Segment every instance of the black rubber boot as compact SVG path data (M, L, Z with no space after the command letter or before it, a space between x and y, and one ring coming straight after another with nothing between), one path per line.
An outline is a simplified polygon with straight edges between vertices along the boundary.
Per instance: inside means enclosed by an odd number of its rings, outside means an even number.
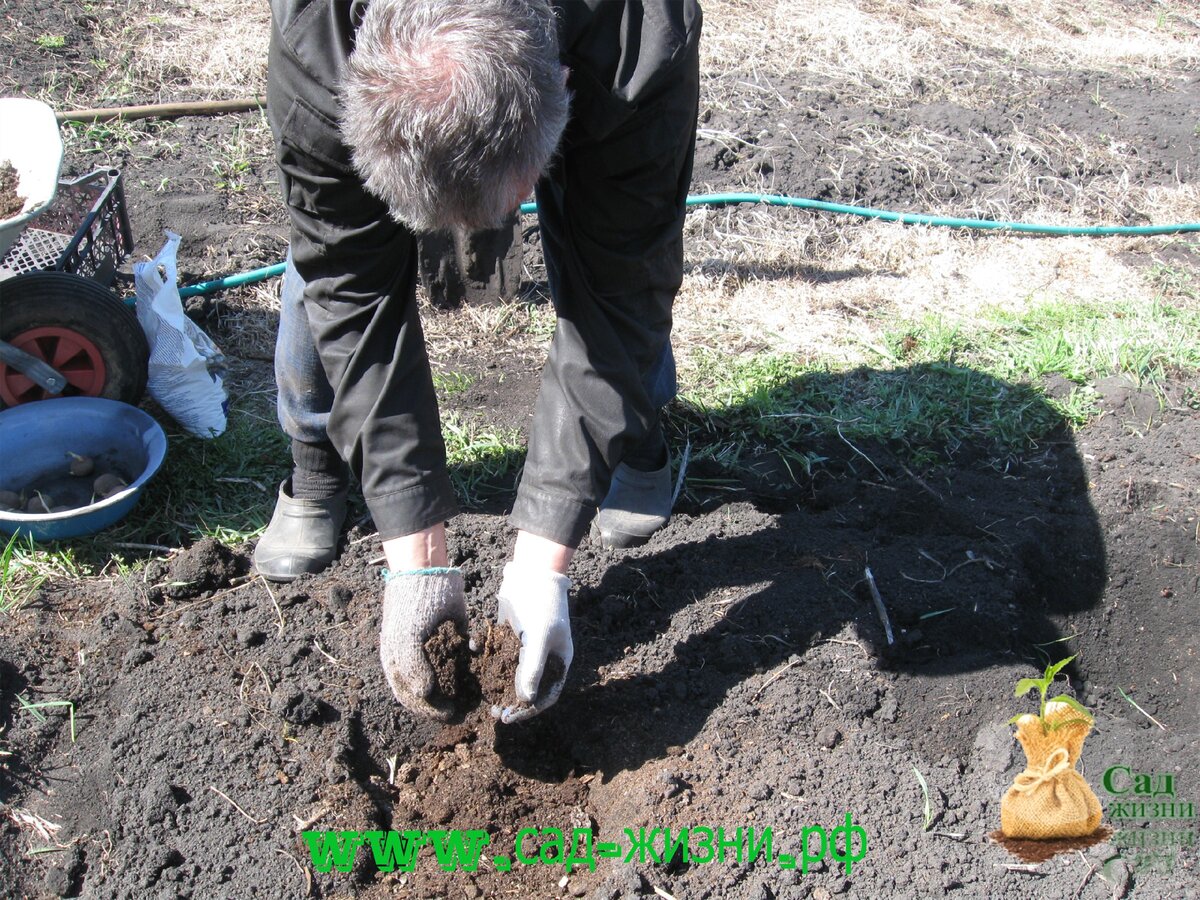
M592 534L607 549L625 549L639 546L647 542L653 534L665 526L670 516L672 501L671 468L669 460L659 469L647 472L636 470L622 463L614 471L609 490L592 525Z
M338 540L347 512L347 490L342 490L332 497L319 500L300 500L291 496L291 478L281 483L276 506L269 524L256 546L253 556L254 567L259 574L270 581L289 582L304 574L316 573L325 569L336 556Z

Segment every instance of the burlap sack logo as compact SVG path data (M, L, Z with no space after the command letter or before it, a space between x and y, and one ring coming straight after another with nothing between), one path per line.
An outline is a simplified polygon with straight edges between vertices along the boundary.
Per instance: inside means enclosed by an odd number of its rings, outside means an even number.
M1025 752L1027 764L1004 795L1001 806L1002 835L1007 841L1020 840L1052 841L1087 838L1095 834L1101 825L1102 810L1096 795L1076 768L1086 736L1092 728L1093 717L1081 704L1069 696L1061 695L1047 700L1046 695L1055 675L1075 658L1070 657L1047 667L1043 678L1019 680L1014 694L1021 698L1035 688L1040 692L1039 715L1021 714L1009 721L1017 726L1016 737Z

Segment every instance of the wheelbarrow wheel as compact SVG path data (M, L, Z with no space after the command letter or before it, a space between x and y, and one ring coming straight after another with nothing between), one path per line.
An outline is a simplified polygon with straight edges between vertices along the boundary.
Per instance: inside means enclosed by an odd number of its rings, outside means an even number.
M20 275L0 283L0 338L52 366L67 378L67 385L59 396L87 396L108 398L136 405L145 393L149 345L134 312L99 283L84 277L62 272L39 272ZM55 396L15 369L0 361L0 405L8 407Z

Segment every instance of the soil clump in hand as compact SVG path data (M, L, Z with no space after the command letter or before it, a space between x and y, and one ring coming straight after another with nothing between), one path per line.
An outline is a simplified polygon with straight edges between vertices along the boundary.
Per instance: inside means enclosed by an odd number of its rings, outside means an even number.
M490 624L469 643L448 620L425 642L424 649L435 673L437 694L451 693L463 720L440 728L423 746L407 755L387 789L391 804L387 814L391 829L479 829L489 833L491 847L514 847L522 829L538 831L547 821L565 829L584 829L598 835L588 782L575 775L575 764L555 721L542 715L520 725L503 726L490 714L493 704L517 705L514 684L522 644L509 625ZM476 896L512 895L545 897L562 893L556 886L563 871L552 866L521 866L503 872L480 869L471 876ZM423 864L407 875L409 886L421 897L445 891L445 872ZM543 691L564 673L561 661L553 657L541 682ZM588 875L574 872L570 882L579 890L589 885ZM525 849L537 855L539 842L526 840Z
M520 658L521 641L508 624L488 625L477 667L479 684L485 697L494 705L503 708L524 708L532 704L519 700L515 692L515 680ZM549 691L564 675L565 667L561 658L552 654L547 660L538 689L537 699L545 698Z
M453 706L458 714L462 715L474 708L478 703L480 696L479 681L470 669L472 661L468 641L454 621L448 619L442 622L424 645L424 651L434 671L435 682L432 702L436 705Z

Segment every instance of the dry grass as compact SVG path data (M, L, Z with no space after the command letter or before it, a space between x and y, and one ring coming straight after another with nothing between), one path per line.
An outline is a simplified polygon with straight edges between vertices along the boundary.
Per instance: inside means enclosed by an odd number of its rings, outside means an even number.
M24 15L20 3L6 4L0 36L0 83L4 94L32 95L61 110L170 101L253 97L264 93L269 27L269 6L265 2L241 0L161 0L155 4L138 0L63 0L59 17ZM19 63L36 45L40 63L28 68ZM43 49L43 40L63 39L60 49Z
M676 304L675 342L685 354L695 346L732 353L769 349L857 362L896 321L934 312L969 325L989 306L1015 311L1042 300L1113 302L1149 300L1161 290L1145 262L1173 239L1166 237L1044 238L907 226L774 208L695 209L687 221L690 270ZM1192 186L1139 190L1139 210L1151 222L1200 221L1200 187ZM1077 220L1055 204L1029 208L1027 219L1048 224L1066 224Z
M805 272L782 275L731 275L714 268L699 268L689 275L676 304L675 343L685 354L699 347L731 353L772 350L848 362L862 361L896 322L933 312L968 326L980 319L987 308L1021 309L1033 302L1052 299L1101 303L1148 300L1158 291L1143 268L1122 259L1145 239L1039 238L976 235L872 222L857 228L840 251Z
M830 0L711 0L705 3L704 71L714 80L727 76L761 85L768 96L770 78L798 71L845 91L884 102L901 102L912 95L913 83L920 78L926 90L970 105L980 99L980 84L972 72L1002 62L1010 69L1085 69L1155 75L1200 67L1200 12L1186 0L1094 0L1085 4L1035 0ZM110 62L95 85L113 98L134 94L157 99L249 96L263 92L269 25L268 5L240 0L177 0L155 5L110 0L90 5L97 54Z
M860 3L807 0L780 0L774 4L755 0L719 0L705 4L705 34L702 52L702 70L712 79L731 77L769 86L771 78L801 72L842 89L859 89L883 99L886 94L900 95L907 92L919 71L936 81L946 80L942 60L951 55L946 46L948 37L930 29L912 29L896 21L867 12Z
M896 319L934 310L969 321L985 306L1015 308L1038 298L1131 299L1151 295L1156 288L1129 256L1161 245L1160 239L1034 239L899 227L785 209L694 210L687 223L689 274L677 305L677 344L717 346L730 351L773 348L845 358L857 357ZM799 74L846 97L885 106L907 105L918 88L925 102L941 98L971 107L985 105L994 90L1011 90L1015 76L1032 85L1051 69L1133 72L1161 79L1200 68L1200 15L1187 3L1092 0L1086 4L1028 0L821 0L707 0L704 48L706 104L741 103L749 112L788 108L792 101L776 80ZM1049 224L1124 221L1135 213L1148 222L1200 219L1200 197L1194 187L1144 189L1127 178L1129 148L1033 125L983 149L1004 161L1003 178L989 189L944 200L957 175L949 161L964 141L917 126L898 133L864 123L838 151L884 165L902 160L910 172L911 209L996 218L1020 217ZM267 10L233 0L210 4L187 0L169 10L138 44L136 70L148 84L166 77L167 91L226 96L260 91L267 30ZM426 332L434 357L469 352L474 341L503 345L526 357L545 349L547 312L518 305L469 309L452 315L426 310ZM766 192L778 189L770 173L757 175L745 187ZM743 136L713 130L706 136L735 148ZM172 50L180 43L205 51L186 60ZM1034 164L1072 177L1036 177ZM837 187L841 172L833 164L822 175Z
M979 100L980 86L974 71L1001 63L1011 69L1084 69L1157 75L1166 71L1193 70L1200 65L1200 13L1187 1L1097 0L1085 4L1038 0L854 0L710 0L704 5L706 25L703 67L714 78L726 76L760 81L799 71L847 93L883 103L904 102L919 79L925 91L969 105Z
M1041 85L1056 71L1089 71L1151 78L1164 84L1200 69L1200 9L1184 0L705 0L704 105L744 112L747 123L796 118L794 82L836 92L841 102L892 108L942 100L982 110L1000 93ZM1162 246L1163 239L1032 239L901 227L789 210L741 208L693 211L687 225L689 274L677 305L677 343L738 350L770 347L845 358L860 354L894 318L937 310L969 320L986 304L1014 308L1039 297L1103 299L1147 297L1156 287L1133 260ZM839 146L828 136L822 183L841 187L847 160L908 167L909 210L1063 223L1200 220L1200 195L1194 186L1146 188L1128 177L1133 150L1116 142L1093 139L1030 123L1005 138L953 137L916 125L897 132L871 123L857 126ZM58 107L107 101L249 96L263 92L269 20L268 4L238 0L170 0L164 5L104 0L93 4L96 79L55 81ZM531 358L545 350L547 311L519 305L470 309L451 315L427 310L426 331L434 357L470 351L472 340L504 345ZM279 221L280 209L261 200L261 185L236 188L239 161L266 158L269 140L262 122L249 122L230 144L210 148L215 170L198 177L236 182L225 189L229 209L248 223L243 240L253 241L256 222ZM243 350L252 356L270 355L256 331L269 329L273 300L266 289L241 295L230 307L246 334ZM954 159L967 143L1001 161L999 182L976 191L955 193ZM747 174L745 188L769 193L785 188L768 169ZM800 142L781 124L759 149L800 149ZM709 127L702 135L733 149L751 136ZM832 123L817 116L809 127L832 136ZM1037 176L1045 168L1069 177ZM707 189L698 170L695 192Z
M270 21L268 4L233 0L176 0L151 7L135 3L105 3L96 38L97 48L111 59L120 59L121 83L109 87L116 97L127 91L154 102L182 99L233 99L264 94Z
M448 311L434 309L428 303L422 292L419 296L422 310L422 324L430 357L439 360L468 358L481 349L489 358L498 352L522 361L522 365L536 365L543 359L553 332L554 313L548 303L533 304L523 301L484 305L470 305Z
M856 360L894 320L934 310L970 322L988 305L1014 309L1037 299L1112 301L1148 298L1158 289L1138 262L1170 239L1037 239L902 227L836 216L746 207L693 212L687 225L690 272L677 304L676 343L738 351L769 348ZM840 105L903 109L914 103L948 102L984 110L1002 93L1043 87L1055 70L1134 75L1169 84L1200 69L1200 15L1193 3L1098 0L1084 4L1029 0L777 0L710 0L705 4L704 105L762 121L762 112L797 104L797 86L836 93ZM813 171L819 182L852 203L856 185L847 179L847 166L879 170L902 166L906 171L906 210L1056 224L1200 221L1200 193L1193 184L1146 188L1129 175L1137 150L1119 142L1037 125L1035 116L1006 138L950 137L915 124L901 131L872 123L855 126L839 144L829 139L823 167ZM1000 162L997 183L960 192L953 162L966 145ZM729 148L755 136L711 130L704 136ZM750 173L744 176L746 190L774 191L773 177ZM810 107L812 129L836 135L835 123ZM780 124L767 142L802 145Z

